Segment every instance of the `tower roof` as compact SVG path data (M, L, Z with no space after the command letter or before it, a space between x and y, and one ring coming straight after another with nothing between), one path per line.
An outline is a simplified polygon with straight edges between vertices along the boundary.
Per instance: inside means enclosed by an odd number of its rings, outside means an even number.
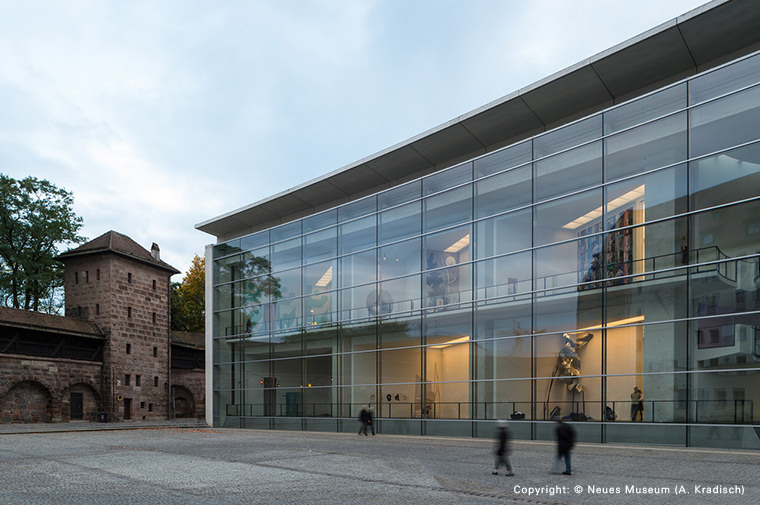
M55 259L64 262L70 258L110 252L116 254L149 264L158 268L174 274L180 273L177 269L165 262L159 259L155 259L151 253L126 235L111 230L104 234L78 247L58 255Z

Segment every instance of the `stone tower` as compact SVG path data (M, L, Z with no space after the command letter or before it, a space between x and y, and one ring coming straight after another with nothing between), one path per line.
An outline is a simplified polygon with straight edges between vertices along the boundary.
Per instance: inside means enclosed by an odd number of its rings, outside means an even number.
M153 420L166 419L170 412L170 305L170 277L180 272L161 260L158 246L154 243L150 252L125 235L112 231L74 249L57 257L65 266L65 307L66 315L96 322L105 335L103 358L103 409L111 420Z

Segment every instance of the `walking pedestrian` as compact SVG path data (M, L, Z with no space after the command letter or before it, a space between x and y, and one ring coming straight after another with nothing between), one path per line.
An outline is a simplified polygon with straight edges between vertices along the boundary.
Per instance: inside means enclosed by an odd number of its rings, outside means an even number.
M367 406L363 405L359 416L360 428L358 433L359 435L363 434L367 437L367 429L369 422L369 414Z
M511 451L510 444L511 437L505 420L499 420L497 423L496 437L495 458L494 470L492 472L493 475L498 475L498 472L501 465L505 466L507 471L506 476L514 476L513 470L509 459L509 455Z
M559 464L564 457L565 463L565 471L561 474L568 475L572 475L571 462L571 451L575 444L576 434L572 426L562 421L562 419L557 419L556 435L557 441L557 456L555 462L555 468L558 472Z
M367 411L367 416L368 424L371 429L371 432L373 436L375 436L374 417L374 411L373 407L369 404ZM366 435L366 430L365 433Z

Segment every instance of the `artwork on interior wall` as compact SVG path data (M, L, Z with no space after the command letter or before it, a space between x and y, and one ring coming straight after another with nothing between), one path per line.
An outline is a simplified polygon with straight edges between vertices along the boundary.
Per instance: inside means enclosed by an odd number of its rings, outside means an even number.
M619 278L613 284L626 284L631 282L631 278L620 278L629 275L633 273L633 230L629 228L633 223L633 207L608 216L607 227L610 231L606 236L602 234L602 221L597 221L592 225L578 232L577 236L581 239L578 243L578 282L585 283L577 287L579 291L597 288L603 285L599 282L604 278Z
M450 299L450 295L459 292L459 285L458 270L455 266L458 262L457 253L447 253L440 251L432 251L427 254L425 270L432 270L425 274L425 292L428 307L442 306L455 301ZM442 267L453 267L451 268L440 268Z

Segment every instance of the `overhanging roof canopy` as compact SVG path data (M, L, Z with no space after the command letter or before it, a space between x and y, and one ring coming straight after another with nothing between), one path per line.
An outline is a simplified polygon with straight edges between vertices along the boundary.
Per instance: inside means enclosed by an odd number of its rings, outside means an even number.
M215 236L221 242L312 214L454 165L459 162L481 155L694 74L760 48L760 10L755 0L715 0L553 75L421 134L347 166L263 200L196 225L197 229Z

